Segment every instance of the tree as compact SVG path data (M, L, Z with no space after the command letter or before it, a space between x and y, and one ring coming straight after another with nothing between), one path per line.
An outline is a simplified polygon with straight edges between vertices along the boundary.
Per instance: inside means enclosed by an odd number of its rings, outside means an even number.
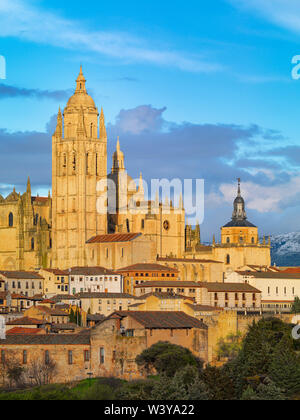
M242 347L242 335L243 334L240 333L236 334L229 334L226 338L222 338L218 341L217 348L217 354L220 359L222 358L226 358L230 360L232 360L237 357Z
M209 365L200 373L200 378L207 387L212 400L234 400L235 396L234 385L231 379L227 374L225 370L221 368L217 368Z
M265 378L264 382L260 384L259 385L256 389L256 391L250 386L249 385L247 389L243 394L241 400L248 401L253 400L270 401L274 400L275 401L284 400L286 399L282 390L275 385L269 378Z
M277 345L273 354L270 369L270 377L274 382L277 386L283 389L287 396L291 396L295 394L300 392L300 363L298 355L294 351L291 339L288 337L284 337Z
M291 313L296 314L300 314L300 299L299 297L295 297L295 299L293 305L291 309Z
M166 376L173 377L178 370L188 365L194 366L201 370L203 365L202 361L192 354L190 350L184 347L172 344L168 342L159 342L145 350L136 358L136 362L140 367L145 369L148 374L153 373L153 369L159 374L165 374Z

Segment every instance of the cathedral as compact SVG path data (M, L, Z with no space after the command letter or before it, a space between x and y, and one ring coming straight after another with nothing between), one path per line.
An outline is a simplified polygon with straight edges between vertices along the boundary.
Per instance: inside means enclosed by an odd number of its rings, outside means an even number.
M239 182L232 221L223 227L221 233L221 243L213 242L212 246L208 247L201 244L200 229L199 225L194 229L185 225L185 213L182 196L177 207L168 198L163 204L159 199L158 192L155 200L146 200L142 173L137 186L126 170L125 158L118 138L115 154L113 154L111 170L108 174L107 135L103 108L100 113L92 98L87 92L85 78L81 67L74 92L63 111L59 110L57 118L57 126L52 138L52 197L32 197L29 179L26 192L21 196L14 190L5 200L0 194L0 270L37 270L41 268L57 268L64 269L77 266L91 266L100 265L109 268L117 268L139 262L155 262L160 259L176 259L211 260L223 263L229 270L249 264L270 265L270 244L259 242L257 227L248 222Z

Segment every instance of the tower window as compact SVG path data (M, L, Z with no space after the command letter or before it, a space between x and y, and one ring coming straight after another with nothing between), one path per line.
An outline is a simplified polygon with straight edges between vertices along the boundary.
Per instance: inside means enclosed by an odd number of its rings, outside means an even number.
M89 155L87 152L86 157L86 174L90 173L89 172Z
M34 238L32 238L31 241L31 250L34 250L35 243L34 242Z
M252 237L252 244L255 244L255 239L256 238Z
M226 264L229 265L230 263L230 255L227 255L226 258Z
M145 227L145 220L143 219L141 223L141 228L144 229Z
M14 220L13 219L13 215L11 212L9 215L9 227L13 227Z
M227 244L230 244L230 239L231 238L227 237Z
M129 219L126 219L127 232L130 233L130 226Z

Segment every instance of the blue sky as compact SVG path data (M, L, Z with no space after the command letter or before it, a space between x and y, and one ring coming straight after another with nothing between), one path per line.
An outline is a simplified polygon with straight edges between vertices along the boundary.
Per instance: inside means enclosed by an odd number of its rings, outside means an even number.
M63 108L74 87L74 82L82 62L89 92L99 107L104 106L109 135L109 153L114 149L119 134L128 170L135 178L142 169L146 180L155 177L204 178L206 183L206 212L202 228L203 239L209 240L230 217L237 176L241 177L250 220L258 225L262 234L300 230L300 176L299 105L300 81L291 79L292 57L300 54L300 3L296 0L265 0L157 1L147 2L129 1L99 2L88 0L67 2L32 0L0 1L0 54L6 57L8 78L0 81L0 190L4 196L15 185L21 192L25 188L27 176L31 176L34 190L44 194L51 186L51 138L54 117L59 105Z

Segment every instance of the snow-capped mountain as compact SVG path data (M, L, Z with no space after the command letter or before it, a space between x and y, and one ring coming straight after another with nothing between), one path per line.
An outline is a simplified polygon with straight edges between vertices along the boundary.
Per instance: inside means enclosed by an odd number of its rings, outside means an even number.
M300 232L291 232L291 233L275 235L271 237L272 251L272 263L281 266L300 266Z

